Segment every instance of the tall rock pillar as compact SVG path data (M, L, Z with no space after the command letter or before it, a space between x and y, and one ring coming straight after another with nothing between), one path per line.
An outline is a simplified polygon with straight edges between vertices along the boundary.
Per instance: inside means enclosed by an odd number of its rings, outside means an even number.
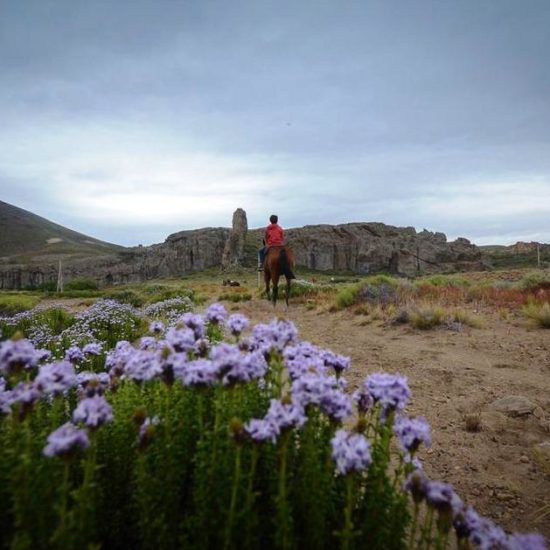
M239 208L233 213L232 224L232 229L225 244L225 245L222 257L222 269L228 269L241 266L244 254L244 246L248 228L246 212L243 209Z

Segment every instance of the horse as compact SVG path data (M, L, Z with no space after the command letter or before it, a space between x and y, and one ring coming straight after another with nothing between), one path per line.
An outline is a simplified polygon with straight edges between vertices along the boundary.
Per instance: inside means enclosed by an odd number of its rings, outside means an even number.
M292 250L284 246L273 246L268 249L264 262L264 278L266 286L266 292L267 298L273 302L274 308L278 297L278 285L281 274L285 275L286 281L286 288L285 299L287 309L290 291L291 280L296 278L292 270L295 263L295 259ZM272 283L272 292L270 297L270 283Z

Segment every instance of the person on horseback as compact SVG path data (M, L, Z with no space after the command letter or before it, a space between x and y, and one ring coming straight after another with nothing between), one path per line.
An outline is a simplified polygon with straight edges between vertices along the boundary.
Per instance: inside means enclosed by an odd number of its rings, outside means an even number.
M263 241L264 247L259 250L259 270L261 271L263 268L265 257L269 248L273 246L284 246L284 230L278 223L278 216L273 214L269 217L270 223L266 228Z

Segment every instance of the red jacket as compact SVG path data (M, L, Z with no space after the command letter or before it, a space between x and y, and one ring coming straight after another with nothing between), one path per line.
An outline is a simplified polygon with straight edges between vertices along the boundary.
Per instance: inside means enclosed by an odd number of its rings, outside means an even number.
M266 246L284 246L284 232L282 228L277 224L271 224L267 226L265 233L265 240Z

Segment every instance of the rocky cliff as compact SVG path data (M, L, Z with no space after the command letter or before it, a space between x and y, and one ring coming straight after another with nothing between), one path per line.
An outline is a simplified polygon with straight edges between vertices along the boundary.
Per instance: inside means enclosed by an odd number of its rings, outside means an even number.
M484 269L484 265L480 249L465 239L448 242L444 234L425 231L417 232L411 227L400 228L378 223L352 223L335 226L321 225L290 229L286 232L287 242L294 250L298 266L323 271L342 271L364 274L383 271L406 276L427 273ZM146 247L128 248L118 252L91 258L63 260L64 281L79 277L95 278L100 285L121 284L159 278L181 277L186 273L224 265L229 268L239 265L250 267L256 266L256 249L261 246L263 229L247 231L246 214L240 209L234 215L232 228L210 228L180 232L170 235L163 243ZM56 260L16 263L13 258L0 262L0 289L30 288L57 281L58 264Z

